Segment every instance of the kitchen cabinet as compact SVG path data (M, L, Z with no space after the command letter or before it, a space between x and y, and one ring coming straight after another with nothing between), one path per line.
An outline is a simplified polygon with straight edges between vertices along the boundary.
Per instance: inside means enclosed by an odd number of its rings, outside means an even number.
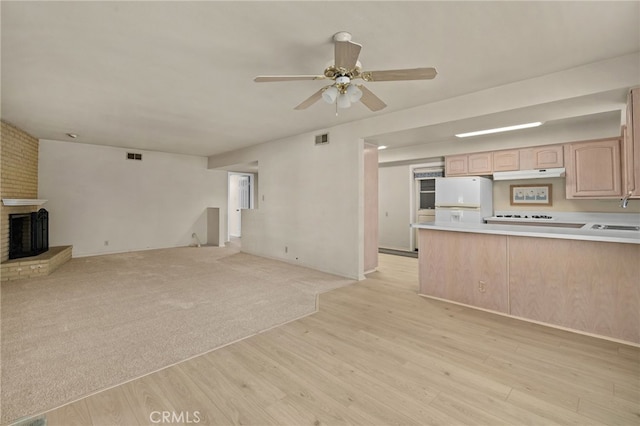
M621 147L620 139L614 139L580 142L566 144L564 148L566 160L566 198L613 198L620 197L622 193L621 174Z
M640 342L640 293L637 279L640 245L588 241L519 237L509 236L509 271L510 315L590 333L636 342Z
M554 168L560 168L565 166L563 147L563 145L553 145L549 146L543 146L520 149L520 166L519 170L528 170Z
M483 152L480 153L450 156L445 157L445 172L446 176L489 175L493 173L493 163L492 152Z
M456 155L454 156L449 156L445 157L445 176L453 176L468 175L468 155Z
M630 193L632 198L640 198L640 87L630 91L628 98L627 105L626 126L623 130L624 182L623 195Z
M438 231L420 229L419 245L420 263L419 261L420 293L473 306L505 313L508 313L507 252L506 236Z
M493 172L502 171L515 171L520 170L520 150L505 150L503 151L499 151L493 152Z
M494 172L503 171L526 170L554 168L564 167L565 163L563 145L551 145L519 149L495 151L481 152L469 154L449 156L445 157L445 176L486 175L490 175Z
M633 244L575 239L520 236L468 231L428 229L420 228L419 265L420 294L504 314L513 317L562 328L640 344L640 284L638 280L640 244Z
M492 152L481 152L483 153L468 154L468 175L489 175L493 173L493 157Z

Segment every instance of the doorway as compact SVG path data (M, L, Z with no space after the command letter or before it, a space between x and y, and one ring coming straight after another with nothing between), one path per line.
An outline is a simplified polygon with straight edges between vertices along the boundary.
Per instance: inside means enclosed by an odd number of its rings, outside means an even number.
M253 208L252 204L253 194L253 182L254 178L253 174L247 173L229 173L228 210L228 241L232 238L241 238L242 231L241 224L242 210Z
M416 223L431 222L435 221L435 184L436 178L444 176L443 162L435 162L410 166L412 187L410 205L411 203L411 222ZM413 229L410 236L411 246L414 252L418 250L418 229Z

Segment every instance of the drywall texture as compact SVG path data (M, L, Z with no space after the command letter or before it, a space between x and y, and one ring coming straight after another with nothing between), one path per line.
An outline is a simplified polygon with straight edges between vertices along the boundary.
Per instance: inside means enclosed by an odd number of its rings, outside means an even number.
M18 128L3 121L1 121L1 174L1 183L0 190L1 198L14 198L33 199L38 198L38 149L39 143L37 139ZM4 262L8 259L9 237L9 214L18 213L24 213L36 211L37 207L32 206L20 207L7 207L3 205L0 220L0 236L1 242L0 247L0 261Z
M40 176L39 189L40 196L49 200L47 206L50 213L50 245L74 245L74 257L119 252L191 245L197 242L192 236L194 232L204 245L207 238L207 207L220 207L222 223L226 223L227 172L207 170L207 158L147 151L134 151L142 154L142 161L126 159L127 149L41 139L39 169Z

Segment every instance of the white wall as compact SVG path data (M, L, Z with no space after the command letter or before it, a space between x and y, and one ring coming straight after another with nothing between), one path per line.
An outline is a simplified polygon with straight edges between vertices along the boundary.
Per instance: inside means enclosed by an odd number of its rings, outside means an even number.
M196 233L202 243L207 240L207 207L220 207L222 219L226 224L227 184L227 172L207 170L207 159L202 157L133 150L63 141L41 140L39 152L39 196L49 200L45 206L50 214L50 245L73 245L73 256L81 256L167 247L186 246L193 243L192 234ZM143 161L125 160L127 151L143 153Z
M410 238L411 230L409 226L411 222L411 171L409 165L401 165L397 166L380 166L379 171L379 247L408 251L412 250Z
M378 268L379 232L379 185L378 146L365 143L363 153L363 180L364 186L361 190L363 194L364 203L363 218L363 238L364 252L363 256L364 260L364 273L374 272Z
M348 125L330 131L330 144L315 146L314 137L317 132L300 135L232 153L222 158L221 163L235 164L258 160L260 167L259 208L242 211L242 251L253 254L287 261L331 273L356 279L363 278L363 194L361 190L364 166L363 162L364 142L353 135ZM209 167L217 167L211 157Z

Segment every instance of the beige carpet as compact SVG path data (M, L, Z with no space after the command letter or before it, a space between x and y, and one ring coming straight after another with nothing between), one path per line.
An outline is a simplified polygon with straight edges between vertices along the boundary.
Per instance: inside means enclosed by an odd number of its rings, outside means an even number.
M99 390L119 384L264 330L314 312L317 293L350 284L354 281L289 264L240 253L233 249L213 247L187 247L73 259L48 277L2 283L1 298L1 423L45 411Z

